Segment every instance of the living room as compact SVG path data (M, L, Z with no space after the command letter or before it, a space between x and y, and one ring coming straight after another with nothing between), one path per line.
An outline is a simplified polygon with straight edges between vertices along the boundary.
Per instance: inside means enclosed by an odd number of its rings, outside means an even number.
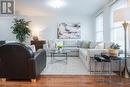
M104 86L113 87L118 86L125 87L129 87L130 65L130 59L129 61L130 52L129 48L130 48L129 30L125 31L123 30L129 28L129 25L127 28L127 18L129 22L129 10L122 12L118 12L118 9L123 8L129 8L130 4L130 0L76 0L78 1L70 0L40 0L42 1L34 0L0 0L1 7L0 18L0 55L0 85L9 87L10 85L16 87L17 87L19 83L22 87L28 86L29 87L34 86L30 81L35 83L35 86L47 86L53 87L58 86L66 87L71 86L80 86L78 87L90 86L95 87L96 84L100 87ZM29 57L34 59L27 58L29 62L22 62L23 59L26 59L25 55ZM117 22L119 21L125 21L123 25ZM62 84L59 83L60 80L63 80ZM20 69L15 69L19 67L23 67ZM75 80L69 80L75 77ZM21 32L20 29L26 30ZM24 67L29 63L28 67ZM67 85L63 82L66 81ZM46 80L46 78L49 79L51 80ZM114 53L112 52L114 48ZM11 84L14 83L15 85Z

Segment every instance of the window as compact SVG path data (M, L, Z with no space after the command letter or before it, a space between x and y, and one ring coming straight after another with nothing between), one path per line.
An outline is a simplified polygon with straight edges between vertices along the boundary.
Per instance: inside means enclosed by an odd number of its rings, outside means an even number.
M119 1L112 6L111 9L111 19L112 17L111 26L111 41L117 43L121 45L121 49L124 49L124 30L122 25L117 23L114 23L113 20L113 15L114 11L118 9L127 7L127 0L121 0Z
M97 16L96 19L96 42L103 41L103 14L101 14Z

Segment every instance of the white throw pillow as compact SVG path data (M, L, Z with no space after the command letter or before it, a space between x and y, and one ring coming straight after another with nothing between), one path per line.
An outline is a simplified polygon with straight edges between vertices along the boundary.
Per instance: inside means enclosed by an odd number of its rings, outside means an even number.
M29 46L35 54L36 50L35 45L29 45Z
M91 42L90 45L90 49L94 49L97 43L95 42Z
M48 45L48 49L53 50L55 49L55 41L51 40L49 40Z
M104 46L105 44L105 49L109 49L110 47L113 43L111 42L105 42Z
M95 49L93 48L97 47L95 46L101 42L91 42L90 45L90 49Z
M95 46L95 49L104 49L104 42L101 42L99 43Z

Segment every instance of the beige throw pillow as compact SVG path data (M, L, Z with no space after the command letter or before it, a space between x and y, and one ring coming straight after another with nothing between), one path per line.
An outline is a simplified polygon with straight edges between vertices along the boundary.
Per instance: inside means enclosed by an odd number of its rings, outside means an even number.
M101 42L99 43L95 46L95 49L104 49L104 42Z

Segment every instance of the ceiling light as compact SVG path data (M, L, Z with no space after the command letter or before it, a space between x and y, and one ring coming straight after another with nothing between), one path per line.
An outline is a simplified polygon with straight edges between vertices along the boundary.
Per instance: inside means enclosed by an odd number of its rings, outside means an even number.
M48 5L54 8L59 8L64 6L65 4L64 0L50 0L48 3Z

